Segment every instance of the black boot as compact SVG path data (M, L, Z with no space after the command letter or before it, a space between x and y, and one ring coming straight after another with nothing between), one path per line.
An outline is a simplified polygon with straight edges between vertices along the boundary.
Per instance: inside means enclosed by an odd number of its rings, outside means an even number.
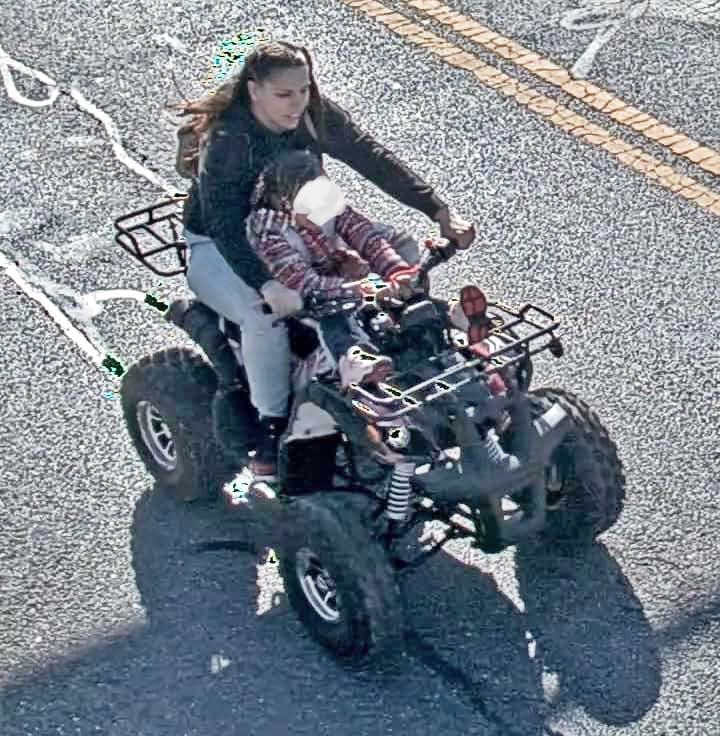
M250 470L258 481L271 482L277 480L277 462L279 439L286 429L289 421L289 417L261 417L259 424L259 437L256 453L250 464Z

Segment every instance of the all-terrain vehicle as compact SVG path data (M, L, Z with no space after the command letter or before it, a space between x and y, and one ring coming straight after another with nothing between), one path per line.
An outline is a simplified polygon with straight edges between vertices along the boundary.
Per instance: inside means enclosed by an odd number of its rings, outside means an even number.
M453 243L428 242L421 258L414 295L406 301L378 304L375 298L309 299L304 312L287 320L296 366L291 421L280 443L275 550L289 601L314 638L350 662L365 662L402 644L403 618L398 576L418 567L452 538L470 538L472 545L489 554L526 542L581 548L617 522L624 502L625 482L616 448L594 412L576 396L560 389L530 389L534 356L545 350L558 359L563 353L556 318L531 303L517 309L492 301L485 306L483 340L471 346L452 325L449 302L427 295L427 273L453 255ZM122 402L129 433L150 474L180 500L214 497L225 486L232 501L243 490L229 480L244 473L259 420L250 400L241 358L239 329L196 300L177 300L166 311L166 319L184 330L203 351L172 347L139 360L123 377ZM344 395L333 377L319 370L321 350L316 332L302 320L340 311L346 311L379 352L393 357L396 370L388 381L372 388L355 386ZM156 274L170 277L186 271L185 248L175 201L167 201L116 219L116 242ZM403 542L422 521L441 520L447 528L443 537L407 558ZM515 468L490 467L477 450L491 431L503 450L521 460ZM149 257L174 252L179 266L163 271L149 263ZM143 252L137 239L142 232L159 240L160 246ZM163 236L162 227L170 227L172 237Z

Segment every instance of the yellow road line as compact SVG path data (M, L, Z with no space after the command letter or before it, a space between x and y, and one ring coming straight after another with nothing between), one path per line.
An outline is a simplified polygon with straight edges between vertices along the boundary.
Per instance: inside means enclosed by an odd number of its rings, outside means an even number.
M720 175L720 152L698 142L672 127L663 123L598 86L588 82L574 80L569 71L507 37L502 35L434 0L402 0L409 6L418 10L461 35L555 86L564 92L614 119L618 123L631 128L653 142L663 146L713 174Z
M720 193L715 192L645 152L641 148L627 143L604 128L516 79L485 63L442 38L426 30L403 15L387 8L375 0L340 0L345 4L356 9L381 22L398 35L440 57L451 65L471 72L484 84L514 99L522 105L543 116L556 126L594 146L602 148L622 163L711 213L720 216ZM541 67L545 68L552 63L548 62Z

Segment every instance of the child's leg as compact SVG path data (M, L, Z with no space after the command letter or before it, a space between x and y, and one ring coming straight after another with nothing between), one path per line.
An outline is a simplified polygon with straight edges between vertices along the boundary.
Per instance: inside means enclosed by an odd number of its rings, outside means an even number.
M348 319L344 314L338 314L320 320L320 339L332 356L337 366L343 388L347 388L352 383L376 382L381 380L385 380L392 370L392 362L388 357L375 355L366 352L356 344Z
M398 230L392 226L380 223L376 223L375 225L385 238L393 247L398 254L410 265L414 265L419 261L420 255L420 249L418 243L413 236L403 230Z
M340 359L355 343L351 333L350 325L346 315L341 314L337 314L324 318L319 321L321 334L320 338L337 365Z

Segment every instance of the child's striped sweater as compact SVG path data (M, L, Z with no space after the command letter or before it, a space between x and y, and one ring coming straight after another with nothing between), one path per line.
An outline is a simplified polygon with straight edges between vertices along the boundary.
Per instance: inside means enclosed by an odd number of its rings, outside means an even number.
M252 248L263 262L273 278L304 296L313 291L320 291L332 298L340 293L341 286L348 280L339 274L338 267L345 253L355 250L368 264L371 271L386 279L396 270L408 268L408 264L400 257L388 240L393 234L393 230L373 223L348 205L341 214L321 232L314 232L298 225L292 212L288 210L260 209L253 211L247 219L247 238Z

